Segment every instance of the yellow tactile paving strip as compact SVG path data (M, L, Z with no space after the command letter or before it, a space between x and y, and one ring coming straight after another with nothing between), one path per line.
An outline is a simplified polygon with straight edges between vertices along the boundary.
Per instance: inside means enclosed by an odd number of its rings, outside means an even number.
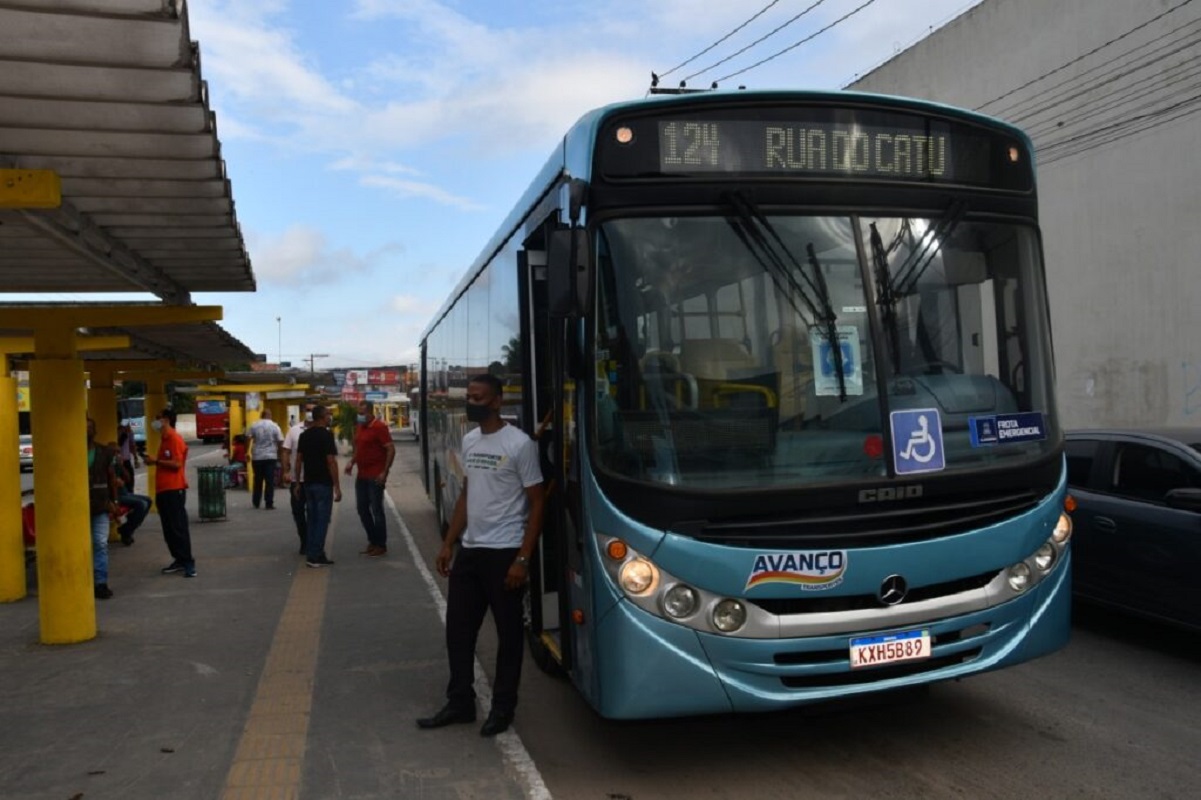
M330 574L330 569L307 569L298 558L298 565L281 618L277 627L245 726L221 795L222 800L298 800L300 787L322 624ZM327 537L326 550L330 553L335 530L336 512Z

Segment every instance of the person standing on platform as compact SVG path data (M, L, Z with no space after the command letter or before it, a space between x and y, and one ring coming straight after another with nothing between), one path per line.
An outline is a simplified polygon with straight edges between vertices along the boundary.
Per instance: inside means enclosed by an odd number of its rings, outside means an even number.
M334 565L325 552L325 540L332 513L332 503L342 499L337 461L337 445L329 426L329 417L325 407L319 405L313 408L313 423L298 437L297 457L293 466L293 492L303 491L306 501L307 528L306 533L307 567L316 568Z
M307 554L306 544L307 528L306 500L303 490L303 465L300 461L298 451L299 436L312 424L312 411L306 411L302 422L291 426L280 449L281 469L285 480L290 481L290 504L299 539L299 553L303 555ZM296 475L296 467L299 467L299 476Z
M94 579L94 595L96 599L110 599L114 594L107 585L108 571L108 543L110 523L117 513L118 483L115 465L119 456L115 448L95 443L96 423L89 418L86 424L89 485L89 507Z
M191 547L189 521L186 509L186 491L188 487L186 476L186 467L188 448L175 427L176 413L168 407L152 423L152 427L160 433L160 445L156 455L144 457L145 463L156 467L155 482L155 499L163 530L164 539L173 560L169 565L161 570L163 574L183 573L186 578L194 578L197 574Z
M508 729L514 718L524 648L523 593L528 577L528 567L543 523L544 495L537 448L530 436L500 418L503 385L497 377L486 374L473 377L467 387L466 419L480 424L463 437L460 460L465 472L465 482L457 500L446 537L435 561L440 574L449 578L446 619L446 637L450 674L446 704L433 716L416 720L419 728L428 729L475 721L474 661L478 632L490 608L497 630L498 647L492 707L479 734L491 737Z
M358 413L353 455L344 472L349 476L357 464L358 473L355 483L355 493L357 513L366 532L368 541L367 548L359 553L372 557L379 557L387 554L387 532L383 501L386 481L395 456L395 448L388 425L375 415L373 402L363 401L358 404Z
M278 457L278 449L283 441L283 435L278 425L271 418L270 409L264 409L261 418L251 425L247 432L252 444L251 459L253 474L253 483L252 504L256 509L260 507L260 502L265 500L265 508L269 510L274 508L274 495L275 473Z

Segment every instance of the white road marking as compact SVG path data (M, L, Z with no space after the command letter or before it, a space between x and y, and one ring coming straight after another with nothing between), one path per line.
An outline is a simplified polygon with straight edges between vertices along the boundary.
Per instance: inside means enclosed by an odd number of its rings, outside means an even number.
M545 784L539 771L516 731L512 728L494 738L508 766L516 773L527 797L531 800L552 800L552 796ZM414 539L391 497L385 492L384 497L413 560L438 610L440 619L445 626L446 612L446 601L438 584L424 562ZM487 710L491 705L491 689L478 657L475 662L475 687L481 707Z

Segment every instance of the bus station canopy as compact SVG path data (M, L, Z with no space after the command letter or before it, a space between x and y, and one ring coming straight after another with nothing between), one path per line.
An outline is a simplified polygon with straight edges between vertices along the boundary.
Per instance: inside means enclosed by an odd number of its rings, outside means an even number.
M5 0L0 7L0 169L53 171L62 182L59 207L0 207L0 292L27 293L148 292L171 304L190 304L192 292L254 291L255 281L237 219L205 82L201 78L199 46L191 41L184 0ZM164 331L141 330L140 337L158 342L171 336ZM218 347L220 337L213 332L208 343Z
M249 348L214 322L194 322L124 327L89 327L86 332L90 336L125 335L130 339L130 350L82 350L79 355L86 362L112 360L135 361L170 360L181 366L208 368L253 362L257 357ZM4 321L13 317L15 312L27 315L32 311L54 313L61 309L69 309L82 314L93 308L114 310L119 317L122 310L162 307L155 303L0 303L0 337L31 336L32 328L9 328Z

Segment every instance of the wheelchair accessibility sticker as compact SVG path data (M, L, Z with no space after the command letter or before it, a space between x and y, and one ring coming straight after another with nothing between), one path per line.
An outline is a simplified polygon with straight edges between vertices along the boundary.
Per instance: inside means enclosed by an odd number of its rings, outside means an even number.
M944 470L945 466L941 420L937 409L917 409L892 412L890 416L893 446L894 466L898 474L909 474Z
M860 341L858 328L854 326L837 326L838 345L837 349L831 346L830 338L823 329L810 331L810 344L815 371L814 377L815 393L819 396L836 396L840 394L836 363L836 359L841 361L844 387L847 395L858 396L864 394L863 377L860 355Z

